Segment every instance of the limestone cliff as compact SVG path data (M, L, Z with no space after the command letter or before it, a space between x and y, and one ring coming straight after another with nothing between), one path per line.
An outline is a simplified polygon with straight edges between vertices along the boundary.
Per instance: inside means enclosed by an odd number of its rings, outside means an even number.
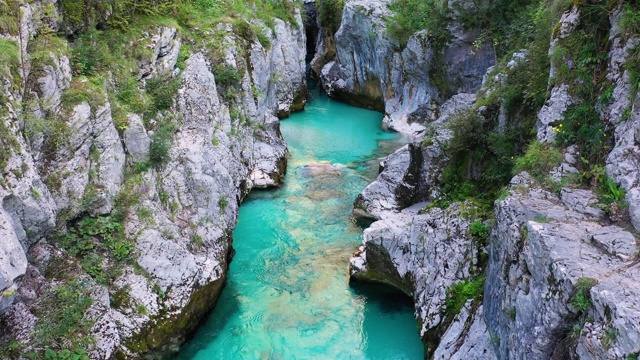
M423 131L428 122L437 119L439 106L453 95L459 93L475 93L479 88L485 71L495 60L491 44L487 42L477 44L478 31L466 29L455 21L451 22L450 29L453 38L444 50L435 49L433 42L426 31L413 34L404 48L388 34L386 19L390 13L387 7L389 0L370 1L345 1L341 25L335 36L335 58L320 69L318 75L324 88L330 96L349 103L378 110L385 113L384 125L399 132L411 135ZM325 41L319 43L315 62L330 55ZM450 1L451 6L460 1Z
M496 67L489 68L481 87L478 82L448 100L430 95L436 102L420 100L419 105L434 104L431 111L421 113L419 123L428 128L412 142L381 161L381 175L360 194L354 205L354 217L375 222L364 230L363 245L350 261L351 279L381 282L394 286L413 298L427 357L441 359L575 359L634 359L640 352L638 260L638 132L637 93L630 82L635 81L637 34L631 33L624 19L632 10L623 2L619 2L594 24L593 14L604 10L595 6L568 6L552 25L550 45L540 51L533 47L506 56ZM363 37L341 58L341 37L357 28L372 29L383 24L376 15L386 11L378 4L361 5L356 1L347 3L341 29L336 35L339 56L323 73L325 87L342 97L370 95L369 99L386 99L385 115L393 120L392 91L371 91L373 83L391 84L380 70L362 59L393 59L394 43L369 50ZM508 136L510 127L527 124L535 133L532 146L514 167L515 175L487 207L481 195L461 202L451 192L452 169L461 163L468 183L482 186L483 175L492 170L479 158L459 157L461 123L476 131L484 129L495 136ZM516 83L527 84L520 74L529 74L538 53L549 57L548 68L542 68L544 102L518 97L522 103L494 102ZM600 60L576 66L579 55L567 52L584 33L586 27L590 27ZM601 139L597 145L584 145L584 132L567 140L566 134L579 128L586 120ZM549 163L530 158L533 148L542 149ZM494 156L495 150L477 152L471 142L464 151ZM415 131L390 120L391 126L401 131ZM372 20L357 14L368 5ZM416 45L416 33L401 55ZM593 81L591 93L584 91L586 81ZM429 67L428 56L416 66ZM577 73L588 68L587 79ZM482 138L481 133L466 139Z
M213 307L224 282L232 251L231 232L235 226L239 204L252 188L278 186L284 178L287 149L279 130L279 118L303 107L306 93L305 66L306 47L301 14L297 9L290 24L274 18L272 27L247 18L237 25L258 28L261 36L240 33L230 25L220 24L215 30L224 45L222 53L211 57L211 47L198 47L175 26L149 24L129 45L145 46L135 68L127 69L135 75L133 88L152 93L154 81L165 87L176 86L160 112L139 114L121 106L122 86L115 91L112 84L118 82L116 70L89 78L78 75L78 64L70 62L68 47L78 48L56 33L65 23L57 2L7 2L3 8L13 6L11 16L20 25L1 34L2 48L13 51L1 65L0 132L2 139L0 206L0 339L15 350L2 356L44 351L43 323L68 296L78 303L84 329L78 329L77 339L90 339L84 343L92 359L161 357L174 352ZM78 344L72 337L57 345L62 348L72 348ZM56 42L57 47L38 48L44 39ZM96 76L106 81L96 87Z

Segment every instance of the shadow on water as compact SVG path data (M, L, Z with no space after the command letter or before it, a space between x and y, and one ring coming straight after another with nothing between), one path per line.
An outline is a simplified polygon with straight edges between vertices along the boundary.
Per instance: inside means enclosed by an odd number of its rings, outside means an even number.
M374 283L369 283L358 281L353 281L350 285L356 295L364 299L367 304L376 306L382 310L382 312L392 314L405 312L409 309L413 309L414 305L412 299L404 293L398 290L386 285Z
M211 343L215 341L217 337L223 333L227 325L240 308L240 302L238 299L240 295L234 283L226 282L223 292L216 306L216 309L207 316L203 323L212 324L198 330L198 336L193 337L189 342L182 347L180 353L173 357L174 360L183 360L192 359L196 353L206 348Z

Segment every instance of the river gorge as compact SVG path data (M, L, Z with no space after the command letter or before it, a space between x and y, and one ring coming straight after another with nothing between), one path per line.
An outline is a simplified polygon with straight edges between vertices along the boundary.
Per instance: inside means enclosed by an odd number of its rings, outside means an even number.
M281 122L281 129L290 153L284 185L279 190L253 191L240 208L238 224L233 234L235 254L229 270L229 277L216 308L192 341L185 346L178 359L290 359L294 358L373 359L419 359L423 357L422 345L417 333L412 303L406 295L387 289L363 285L350 288L346 263L362 241L362 229L354 223L351 214L355 197L377 174L379 158L404 142L400 135L381 130L382 113L356 108L330 99L310 81L310 94L306 109Z

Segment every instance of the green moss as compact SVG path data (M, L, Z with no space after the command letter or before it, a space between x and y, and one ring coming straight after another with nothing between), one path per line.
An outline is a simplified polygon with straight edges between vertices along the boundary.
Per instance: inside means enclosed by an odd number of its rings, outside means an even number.
M452 317L458 314L467 301L471 299L475 301L481 300L483 293L485 277L483 274L475 278L455 283L447 290L447 294L445 302L446 308L446 314Z

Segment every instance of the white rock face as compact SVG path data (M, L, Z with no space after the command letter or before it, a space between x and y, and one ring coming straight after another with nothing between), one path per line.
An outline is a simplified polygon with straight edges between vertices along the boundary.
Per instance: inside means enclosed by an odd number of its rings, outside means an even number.
M454 96L443 104L440 110L440 116L430 124L429 129L417 136L413 142L397 150L386 158L381 164L381 171L378 177L362 191L355 201L354 208L354 217L361 220L367 219L378 220L384 218L387 213L397 212L416 203L435 199L439 192L440 182L440 175L448 157L443 149L451 137L451 132L448 128L448 122L453 116L471 108L475 102L475 95L462 93Z
M618 24L622 10L611 15L612 29L609 40L613 43L610 53L609 61L608 78L614 82L616 86L613 92L613 102L603 112L615 126L615 144L607 159L607 173L627 191L626 199L629 204L629 213L632 223L636 230L640 230L640 155L640 104L640 97L631 98L632 88L629 72L624 70L624 65L631 53L640 43L640 39L632 38L623 42Z
M126 153L131 156L132 161L135 163L141 163L149 160L149 150L151 141L139 115L135 114L128 114L128 126L123 132L123 139L125 146Z
M43 71L43 75L38 81L41 93L42 110L53 112L60 111L60 103L62 92L69 88L72 76L69 60L68 56L56 56L53 54L49 55L54 64L53 66L49 65L44 66Z
M468 31L454 23L450 29L453 39L442 55L445 63L443 72L449 75L445 82L456 85L444 92L433 84L431 76L434 70L434 53L426 32L418 32L410 38L405 48L400 50L396 41L388 37L384 17L391 15L387 8L388 0L358 1L345 2L342 24L335 36L337 54L335 60L325 65L319 75L324 88L330 96L358 105L379 110L385 112L384 126L402 133L411 135L424 131L427 122L437 119L439 106L453 94L462 93L472 93L479 90L483 76L493 60L493 53L489 44L484 44L477 48L473 44L478 34L473 31ZM317 53L323 53L324 48Z
M555 137L554 128L560 125L564 119L564 114L568 107L575 102L569 94L568 91L570 86L563 84L553 88L549 99L538 113L537 130L537 135L538 141L545 143L554 143Z
M41 168L47 168L46 177L50 179L55 176L60 185L57 189L51 189L58 209L66 211L71 220L85 210L95 215L109 214L113 207L113 199L120 189L122 183L125 160L125 153L118 133L111 117L111 108L109 103L91 106L85 102L74 107L72 116L69 122L70 132L70 137L67 144L62 145L52 156L52 160L42 164ZM88 203L87 198L92 199Z
M354 207L354 215L357 217L369 218L379 220L385 213L396 211L414 203L412 199L417 190L420 179L420 166L422 162L422 153L420 147L410 144L402 147L386 158L381 164L384 169L375 181L368 186L356 200Z
M140 71L139 75L142 79L154 74L165 74L173 71L177 62L181 45L181 41L176 28L162 26L157 28L157 32L150 34L146 34L150 39L150 43L149 48L153 50L151 58L142 60L139 63Z
M387 283L412 296L415 302L417 318L422 325L420 333L426 343L438 345L436 333L447 330L450 338L462 337L462 331L458 328L474 321L468 315L453 322L451 326L443 317L447 290L456 282L470 279L477 275L479 254L483 251L481 246L468 235L468 227L475 219L475 205L468 203L456 203L445 209L434 208L425 214L417 214L415 209L406 209L397 214L386 214L383 219L375 222L364 231L362 249L350 260L350 271L352 278ZM451 344L443 345L450 352L460 351L461 355L466 352ZM484 330L479 323L474 329L474 336L486 338L480 334ZM477 348L474 352L491 351L488 349L480 350L480 346L468 346Z
M0 314L4 312L12 303L15 297L15 293L17 286L13 286L15 281L26 273L27 266L27 258L22 246L15 233L11 217L4 211L0 209L0 238L3 239L0 249Z
M156 76L180 76L181 85L173 105L162 118L147 119L151 125L161 121L172 121L177 127L169 152L170 160L163 166L133 175L134 183L128 182L126 190L137 197L122 225L129 239L135 242L134 254L136 269L123 265L123 272L107 287L93 283L91 289L94 302L84 317L96 322L91 331L96 341L91 351L91 359L106 359L122 356L129 358L165 356L177 350L185 338L214 306L225 279L231 252L231 233L236 223L238 207L251 188L277 186L282 182L286 168L286 146L280 132L278 119L304 107L306 92L305 61L305 38L301 15L296 13L297 26L277 20L273 31L265 27L272 46L265 48L255 38L246 53L241 51L242 43L230 29L225 40L230 43L224 62L238 71L237 102L231 112L227 99L216 83L215 66L200 52L191 54L182 72L175 67L182 42L178 29L162 26L143 35L152 50L151 58L140 62L138 74L141 84ZM0 335L16 335L16 339L27 344L37 320L32 311L37 299L53 284L41 274L47 265L61 256L63 251L51 245L51 234L57 216L60 226L86 213L93 216L112 213L116 197L122 194L125 177L125 159L140 165L148 160L153 134L142 121L141 114L128 114L128 126L119 133L113 122L110 103L105 95L103 100L75 105L67 118L70 137L53 151L44 148L46 138L37 136L24 143L19 122L21 107L11 108L10 117L1 119L18 137L18 144L7 164L0 187L0 314L3 325ZM60 98L71 82L71 69L67 58L51 56L53 65L44 68L43 77L38 80L36 116L43 119L45 112L60 113ZM37 30L32 18L41 3L31 3L23 13L23 32L29 37ZM8 94L11 103L20 104L20 90Z
M578 320L578 310L571 304L578 282L585 278L596 279L598 283L590 291L594 307L588 310L587 322L578 339L578 355L582 358L605 358L620 359L640 350L640 344L636 340L640 333L640 312L636 303L640 300L640 288L633 279L640 275L629 256L636 253L637 239L620 227L602 225L602 214L591 206L596 198L589 191L565 189L560 197L539 189L526 189L521 182L506 200L496 202L496 225L489 248L490 259L484 301L484 318L491 332L502 339L497 346L499 358L549 359L551 355L562 351L563 334L568 333ZM615 329L618 339L609 346L596 339L603 339L606 329ZM584 205L575 206L576 202Z
M483 360L496 359L491 342L492 340L483 318L483 307L479 306L475 312L470 307L471 302L468 302L454 320L442 337L438 346L434 351L433 358L443 360L454 360L474 359Z

